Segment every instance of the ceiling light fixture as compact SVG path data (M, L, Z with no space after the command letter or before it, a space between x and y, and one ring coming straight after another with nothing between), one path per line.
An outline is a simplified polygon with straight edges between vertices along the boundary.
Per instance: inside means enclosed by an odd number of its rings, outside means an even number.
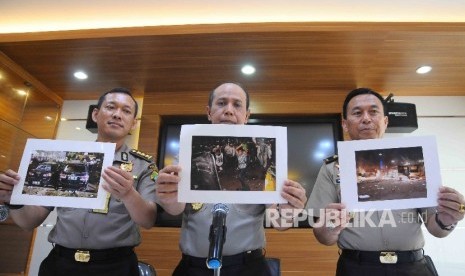
M67 121L68 120L64 117L63 117L59 120L63 121Z
M421 74L425 74L431 71L432 69L432 67L430 66L422 66L416 69L416 73Z
M27 95L27 92L23 90L18 90L20 89L16 90L18 95L23 96Z
M77 130L81 130L81 128L79 127L74 128Z
M252 65L247 65L243 66L241 70L243 74L248 75L254 74L256 70Z
M77 71L74 73L74 77L80 80L83 80L88 78L88 76L85 72L81 71Z

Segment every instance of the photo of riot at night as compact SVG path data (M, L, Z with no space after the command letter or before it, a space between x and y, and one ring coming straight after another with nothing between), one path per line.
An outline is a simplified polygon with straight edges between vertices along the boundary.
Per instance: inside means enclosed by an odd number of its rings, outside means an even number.
M422 147L407 147L403 148L396 148L356 151L355 153L357 177L358 199L359 202L417 198L427 198L427 192L426 177Z
M207 136L192 136L191 177L191 190L246 191L276 191L276 175L275 160L276 138L254 137Z
M85 152L55 151L37 150L32 152L23 188L23 194L33 195L69 197L75 197L96 198L102 169L102 165L104 153Z

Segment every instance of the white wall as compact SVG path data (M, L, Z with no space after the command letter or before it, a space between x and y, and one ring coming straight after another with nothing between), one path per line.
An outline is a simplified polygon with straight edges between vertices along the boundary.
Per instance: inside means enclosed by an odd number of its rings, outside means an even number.
M65 140L91 141L95 141L98 135L93 133L86 129L86 122L89 105L98 103L95 101L65 101L62 110L61 117L67 119L67 121L61 121L58 128L56 139ZM38 270L41 262L48 254L52 248L52 246L47 239L48 235L56 221L56 211L53 211L47 218L42 225L37 228L28 275L33 276L38 275ZM137 148L140 126L140 122L139 120L136 128L127 139L126 142L129 148ZM136 99L139 105L139 110L137 118L140 118L142 106L142 99ZM81 129L77 131L76 126Z
M407 134L393 134L387 133L384 137L414 136L434 135L437 141L442 181L444 186L449 186L465 194L465 97L395 97L395 102L407 102L416 104L418 119L418 129L411 133ZM426 228L423 228L426 241L425 249L425 253L432 257L438 271L439 275L456 276L465 274L465 222L461 221L453 232L448 237L440 239L433 236L427 232Z

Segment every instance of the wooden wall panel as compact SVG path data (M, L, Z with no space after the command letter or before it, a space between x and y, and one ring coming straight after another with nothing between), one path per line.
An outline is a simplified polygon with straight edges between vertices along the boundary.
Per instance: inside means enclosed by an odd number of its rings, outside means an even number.
M147 131L143 135L139 134L139 139L138 148L148 154L153 156L154 160L157 160L158 146L158 142L160 133L161 117L157 115L146 116L142 115L140 128ZM145 109L145 104L144 107Z
M2 172L8 169L18 170L27 138L44 138L53 139L55 136L62 100L14 62L0 52L0 171ZM10 220L0 223L0 275L20 275L25 273L31 244L32 232L23 231ZM28 96L20 96L17 90L24 90ZM49 121L44 116L50 116Z
M32 237L32 232L25 231L16 226L10 219L0 224L0 272L0 276L2 273L17 274L24 273L26 268L27 258L29 251L30 244Z
M0 118L14 125L18 125L21 121L24 108L27 98L27 94L21 95L20 93L21 89L25 94L29 91L29 87L25 86L21 79L17 78L12 71L8 68L0 66Z
M282 276L319 276L334 275L338 256L338 248L335 246L326 246L319 244L315 238L311 229L292 229L282 232L272 229L266 229L267 246L266 247L266 256L278 258L281 260ZM142 243L136 250L140 260L150 263L156 268L157 275L162 276L166 276L171 275L181 256L178 246L180 228L153 228L149 230L142 230Z

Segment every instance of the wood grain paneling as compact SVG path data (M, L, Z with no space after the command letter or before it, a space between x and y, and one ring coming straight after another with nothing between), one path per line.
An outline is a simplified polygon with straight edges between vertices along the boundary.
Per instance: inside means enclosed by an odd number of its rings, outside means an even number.
M0 223L0 269L0 273L20 274L25 272L28 254L33 232L24 231L17 226L12 223L11 219L3 223Z
M61 98L54 94L15 63L0 53L0 171L2 172L8 169L18 170L27 138L46 138L51 139L55 137L56 129L62 102ZM23 231L10 220L4 223L0 223L0 275L20 275L25 273L31 244L32 232ZM27 91L27 97L17 95L19 89ZM51 119L45 119L48 115Z
M176 97L176 92L189 92L208 91L219 81L232 80L246 84L253 92L281 92L285 95L291 95L300 91L312 95L315 91L330 93L341 91L347 92L355 87L369 87L387 94L391 92L397 95L435 95L450 96L465 95L465 68L459 65L465 62L465 23L401 23L308 22L304 23L265 23L171 26L69 31L0 35L0 50L65 100L94 99L104 91L116 86L130 87L139 96L155 93ZM76 68L85 69L90 77L85 81L78 81L71 76ZM246 63L253 64L257 70L253 76L244 76L239 69ZM425 64L433 66L433 71L427 75L417 75L414 69Z
M280 232L273 229L266 229L267 246L266 247L266 256L278 258L281 260L282 276L306 276L310 275L319 276L334 275L338 256L338 250L336 246L325 246L318 243L315 238L311 229L291 229L287 231ZM140 260L150 263L156 268L157 275L162 276L167 276L171 274L180 259L181 255L178 245L180 228L153 228L149 230L142 230L142 243L136 250Z

